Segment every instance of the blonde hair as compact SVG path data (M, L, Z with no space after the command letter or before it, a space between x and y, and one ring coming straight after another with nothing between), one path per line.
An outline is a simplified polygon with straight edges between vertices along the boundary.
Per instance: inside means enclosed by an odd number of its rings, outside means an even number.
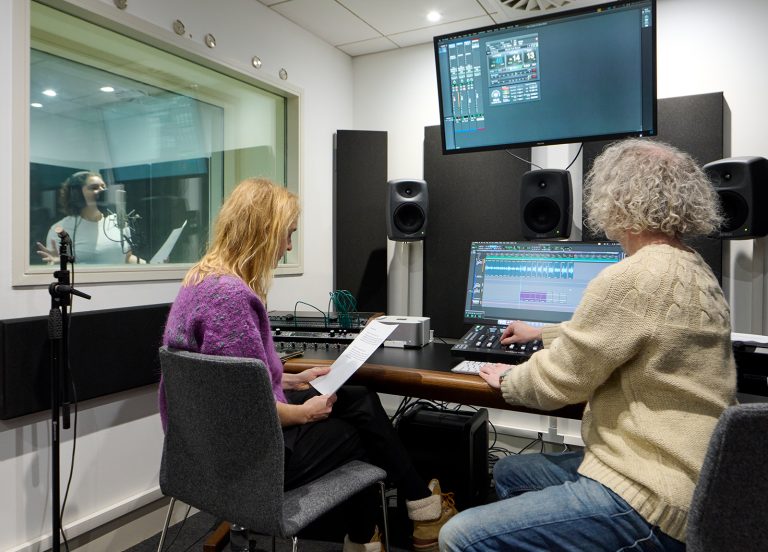
M203 258L189 270L184 279L183 285L195 285L210 275L233 275L241 279L264 301L271 283L275 265L288 232L297 219L300 211L298 197L283 187L263 178L249 178L239 183L221 207L215 223L213 236Z
M673 237L707 235L719 228L722 218L719 200L710 180L691 156L663 142L638 139L629 139L609 145L596 159L586 178L584 189L587 225L594 230L602 230L608 235L626 232L638 233L643 231L660 232Z

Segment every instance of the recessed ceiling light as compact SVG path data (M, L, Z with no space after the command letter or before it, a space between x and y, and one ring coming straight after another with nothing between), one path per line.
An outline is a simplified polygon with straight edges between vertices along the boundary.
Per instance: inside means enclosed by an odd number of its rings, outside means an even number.
M43 106L43 104L38 102L32 102L30 105L35 108L42 108Z
M100 88L100 91L107 93L110 93L115 91L115 89L113 87L109 86L104 86Z
M431 11L426 16L428 21L433 23L441 20L442 16L439 12L435 11Z
M51 89L47 89L42 92L45 96L53 97L57 96L57 92L55 90Z

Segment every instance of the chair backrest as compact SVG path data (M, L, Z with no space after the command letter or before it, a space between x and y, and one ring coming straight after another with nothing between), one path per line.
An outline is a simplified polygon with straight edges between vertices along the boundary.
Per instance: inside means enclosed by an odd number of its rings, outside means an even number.
M753 403L729 407L721 416L712 436L692 502L689 516L686 543L688 552L720 552L728 550L751 551L768 551L768 432L768 403Z
M163 493L216 516L266 534L280 534L283 511L284 450L282 430L277 413L268 372L261 360L215 356L172 350L162 346L159 353L167 403L168 423L164 443L160 474L160 486Z

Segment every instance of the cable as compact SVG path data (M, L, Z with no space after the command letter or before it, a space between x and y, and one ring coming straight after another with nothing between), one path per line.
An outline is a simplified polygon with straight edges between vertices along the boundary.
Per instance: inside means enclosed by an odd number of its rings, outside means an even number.
M543 170L543 168L537 165L531 161L525 159L517 155L512 153L508 150L504 150L507 154L525 163L537 168L541 170Z
M516 453L514 454L521 454L526 450L534 445L539 442L543 442L542 438L543 436L541 432L537 432L537 438L532 440Z
M181 522L179 527L171 541L165 549L166 551L170 549L173 545L180 534L188 518L189 514L191 510L191 505L188 505L184 517ZM213 526L213 527L217 527L218 523ZM210 532L210 528L206 533ZM195 543L199 541L199 539L196 540Z
M71 384L74 413L72 448L70 468L64 495L59 512L59 532L64 542L65 551L69 552L69 543L65 533L63 520L67 501L73 476L76 453L78 412L77 405L77 396L76 387L72 372L69 355L66 357L66 370ZM69 351L69 341L71 334L72 301L73 297L70 297L67 320L68 324L67 333L67 351ZM74 269L75 263L71 261L71 287L75 288Z
M76 453L77 432L78 412L78 406L75 383L71 376L71 369L68 368L72 385L74 416L72 449L70 467L66 488L60 511L60 532L64 541L65 549L69 552L69 548L68 541L64 532L63 525L63 521L66 504L71 486L73 476Z
M297 324L297 319L296 315L297 311L297 306L300 304L305 305L314 309L321 313L323 316L324 324L327 328L328 324L328 315L323 311L315 306L305 302L301 301L296 301L293 312L294 317L293 322L294 326L298 325Z
M339 322L342 328L347 328L351 326L351 313L357 312L357 302L353 294L347 290L336 290L330 293L330 301L332 301L335 309L339 316Z
M194 546L202 539L217 528L223 520L216 520L206 533L203 534L186 548L183 550L186 552L190 550Z
M583 148L583 143L581 143L577 152L573 159L568 165L565 169L567 171L575 162L578 158Z

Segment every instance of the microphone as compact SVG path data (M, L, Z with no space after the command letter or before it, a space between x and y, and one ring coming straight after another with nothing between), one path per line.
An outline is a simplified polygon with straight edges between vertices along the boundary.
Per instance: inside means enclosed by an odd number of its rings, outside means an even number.
M124 190L122 185L116 185L114 190L117 226L121 232L126 228L128 221L128 217L126 211L126 196L127 192Z
M69 234L60 226L55 226L54 231L59 237L63 243L70 243L71 241Z

